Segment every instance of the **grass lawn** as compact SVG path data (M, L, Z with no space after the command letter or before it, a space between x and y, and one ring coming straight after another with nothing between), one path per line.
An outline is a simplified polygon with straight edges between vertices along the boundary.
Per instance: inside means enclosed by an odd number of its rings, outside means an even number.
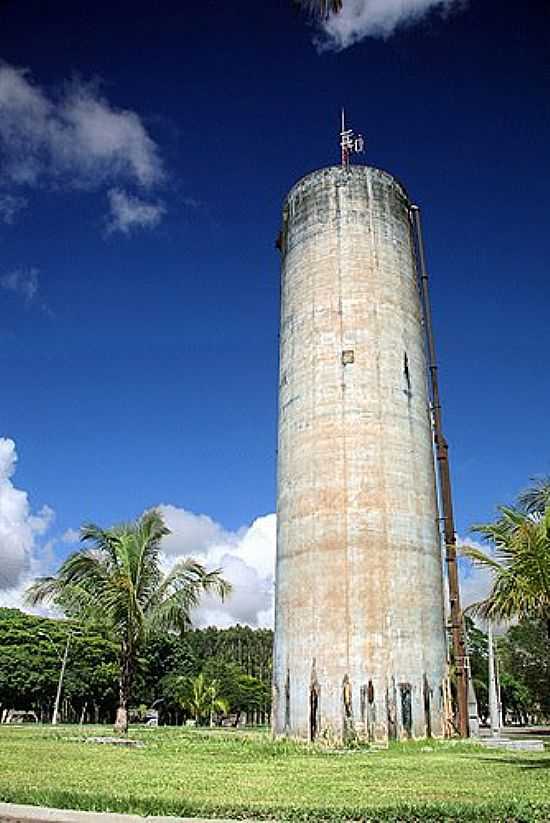
M85 743L85 736L112 734L106 727L79 727L0 726L0 801L89 810L161 814L289 820L438 821L550 821L550 751L543 754L494 751L467 744L449 742L396 744L388 750L371 752L364 749L337 752L303 744L271 741L268 732L169 728L132 730L129 737L144 741L144 747L131 749Z

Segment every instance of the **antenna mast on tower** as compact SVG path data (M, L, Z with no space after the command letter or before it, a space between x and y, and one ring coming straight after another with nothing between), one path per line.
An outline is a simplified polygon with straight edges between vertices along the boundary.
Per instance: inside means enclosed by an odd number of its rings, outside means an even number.
M365 148L365 142L363 136L359 134L355 134L352 129L346 129L345 120L345 111L342 107L341 114L341 128L340 135L341 163L343 168L348 169L350 164L350 155L354 153L357 154L363 153Z

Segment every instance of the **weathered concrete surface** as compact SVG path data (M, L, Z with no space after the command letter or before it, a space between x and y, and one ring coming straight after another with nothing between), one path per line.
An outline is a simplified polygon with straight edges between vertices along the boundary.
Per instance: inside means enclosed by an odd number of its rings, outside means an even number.
M210 819L200 818L189 818L150 816L144 817L136 815L132 815L52 809L28 805L22 805L6 803L0 803L0 823L209 823ZM217 819L211 823L236 823L236 821Z
M446 664L441 555L438 534L434 470L420 302L416 285L407 194L388 173L369 167L331 167L310 174L297 183L287 197L283 213L278 458L278 512L273 723L275 733L306 738L321 734L341 738L349 734L371 739L442 734L442 684Z

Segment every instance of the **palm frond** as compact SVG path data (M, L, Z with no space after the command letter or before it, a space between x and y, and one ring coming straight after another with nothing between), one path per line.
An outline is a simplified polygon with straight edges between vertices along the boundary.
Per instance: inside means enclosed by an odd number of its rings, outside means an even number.
M220 694L220 684L218 680L207 681L202 671L195 677L177 677L174 686L177 699L182 707L193 714L198 719L219 712L229 713L229 702Z
M472 561L474 565L496 571L500 571L502 567L500 562L489 554L475 547L466 545L462 545L459 549L460 554L466 557Z
M460 552L479 567L487 569L492 575L492 586L489 596L484 600L470 606L469 610L486 618L497 620L508 620L514 617L538 616L546 619L550 613L550 506L543 512L530 512L512 507L500 507L497 522L477 525L473 529L494 545L494 553L490 554L471 546L464 546Z
M80 539L82 543L89 543L94 550L109 559L114 568L118 568L120 564L120 559L118 553L119 542L122 528L119 526L109 530L106 530L92 523L87 523L82 526L80 532Z
M161 541L165 536L169 535L170 531L165 524L158 510L153 509L145 513L139 520L133 534L135 550L135 566L132 576L137 596L140 602L147 602L154 591L160 585L162 578L159 561Z
M531 478L531 486L524 490L518 497L518 501L520 505L526 512L531 514L535 513L542 514L546 508L550 507L550 474L539 478Z
M174 629L185 630L191 623L191 612L198 607L203 594L211 594L223 600L231 593L231 584L223 578L221 570L217 569L208 572L203 565L197 561L189 558L178 562L166 576L154 594L149 605L150 625L165 630Z
M38 578L26 589L24 597L24 602L28 605L33 607L49 601L53 601L60 592L59 580L55 577L50 576L48 577L42 577Z

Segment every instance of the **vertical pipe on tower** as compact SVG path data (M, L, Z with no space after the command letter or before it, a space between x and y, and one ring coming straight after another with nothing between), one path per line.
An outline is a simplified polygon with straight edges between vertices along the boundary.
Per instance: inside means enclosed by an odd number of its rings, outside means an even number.
M420 284L428 352L435 449L439 474L449 592L451 634L456 680L457 729L462 737L469 737L468 684L469 679L465 639L464 618L461 606L455 529L448 450L448 446L443 430L437 361L432 324L431 306L425 257L420 208L414 204L411 208L411 216L415 232L420 272Z

